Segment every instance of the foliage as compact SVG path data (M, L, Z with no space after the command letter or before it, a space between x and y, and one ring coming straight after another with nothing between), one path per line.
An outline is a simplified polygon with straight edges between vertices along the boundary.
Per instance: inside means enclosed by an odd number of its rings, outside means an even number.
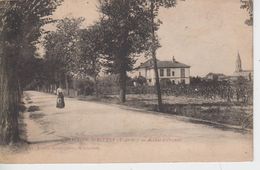
M88 79L84 79L86 80L77 80L77 84L76 87L77 85L78 94L81 95L86 95L84 96L88 95L92 95L93 94L95 89L94 88L94 82Z
M241 9L246 9L248 11L249 15L250 18L245 21L245 25L246 24L250 26L254 25L253 24L253 0L240 0L241 2Z
M92 77L96 79L100 71L101 67L101 56L103 47L102 38L103 38L100 24L96 22L96 24L92 26L87 29L82 29L80 32L80 38L77 45L78 49L77 67L76 71L78 75L87 75Z
M62 81L64 76L67 75L71 75L78 67L77 63L75 62L76 60L76 55L78 51L77 49L77 45L79 41L80 32L80 28L83 21L83 19L81 18L64 18L66 19L59 20L57 23L57 30L48 33L45 37L44 44L45 50L45 54L44 58L46 59L47 63L46 67L48 67L52 73L54 77L52 78L58 81Z
M133 78L133 80L132 81L136 83L137 86L142 86L147 84L147 82L146 78L142 76L140 76Z
M9 30L3 30L3 40L9 41L12 46L11 48L16 48L15 51L19 51L19 54L13 54L16 56L13 62L17 71L19 81L23 81L20 77L32 76L32 74L26 74L28 73L27 71L25 75L23 70L25 67L24 63L31 62L28 60L33 60L36 54L37 49L35 45L39 43L39 38L44 32L42 26L49 23L54 21L48 16L53 13L57 6L61 4L62 0L46 0L48 1L40 0L35 0L31 1L25 0L19 0L17 1L12 1L6 4L6 9L2 21L7 23L8 22L14 24L7 27L5 27ZM30 65L26 65L28 70L30 69ZM32 73L34 69L31 69L31 72Z
M100 11L102 15L101 23L104 34L104 47L103 51L104 55L104 60L103 64L105 67L107 72L115 74L119 74L120 96L120 101L125 103L126 87L126 72L132 70L137 58L142 54L151 54L151 49L159 48L158 42L154 31L157 30L158 22L154 22L154 15L158 15L158 11L154 11L149 8L149 4L153 4L153 6L157 9L162 5L169 7L173 5L173 1L169 0L158 0L152 1L138 0L134 1L118 0L100 0Z
M102 15L101 22L104 36L104 52L106 61L104 64L106 67L108 72L116 74L121 72L123 70L130 71L133 69L133 65L136 61L136 57L139 57L140 54L144 54L148 55L151 54L151 48L153 47L157 49L160 45L159 44L157 34L156 39L152 40L152 30L158 31L159 26L162 22L159 20L154 21L152 20L158 16L159 8L162 6L166 8L172 7L176 5L176 0L138 0L134 1L118 0L99 0L100 4L100 11ZM151 2L153 5L153 9L151 9ZM150 11L153 10L153 13Z
M99 79L98 78L98 82L99 86L110 87L118 87L120 79L120 78L119 74L112 74L107 76L106 76ZM133 81L134 83L135 79L131 79L133 78L127 76L126 81L126 85L129 86L133 86ZM102 91L101 92L102 94Z
M150 25L151 21L150 17L150 13L144 6L140 6L141 1L110 0L100 0L100 12L103 14L101 22L104 35L104 48L105 60L104 65L106 68L107 72L113 73L115 74L123 72L132 70L133 65L136 61L136 57L149 49L148 43L150 39L151 30Z
M206 80L203 80L203 78L198 76L196 77L190 77L190 84L193 85L201 84Z
M44 66L45 62L43 59L37 58L32 58L29 60L24 60L19 63L22 69L19 70L19 75L23 75L19 82L22 88L25 89L27 85L29 85L31 82L36 81L39 83L37 84L43 84L41 83L45 82L43 81L48 79L49 75L47 75L48 71L49 70L46 70Z
M164 79L161 79L160 83L162 87L172 86L170 85L172 85L172 81L171 80L167 78L162 78Z
M21 61L33 58L36 49L35 45L42 32L41 27L52 20L48 17L63 0L17 0L15 1L1 1L0 5L5 7L0 9L0 53L1 51L0 60L0 123L0 144L9 144L18 141L19 137L18 128L18 104L20 100L21 92L21 87L19 83L24 72L22 71L23 67Z

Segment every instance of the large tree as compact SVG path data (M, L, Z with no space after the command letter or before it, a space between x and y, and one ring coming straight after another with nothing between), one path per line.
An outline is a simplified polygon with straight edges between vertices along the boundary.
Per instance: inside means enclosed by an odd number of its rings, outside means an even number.
M117 73L120 75L119 81L120 87L120 98L123 103L125 100L125 93L126 72L131 70L134 63L136 54L147 52L151 54L153 59L154 64L154 68L156 79L156 86L158 98L158 110L162 111L162 102L158 71L157 65L156 52L159 46L157 35L156 33L159 28L161 21L157 19L160 7L168 8L176 6L176 0L137 0L133 1L121 0L100 0L100 10L103 15L102 22L104 26L106 41L110 43L103 43L107 45L107 61L106 65L110 72Z
M101 61L103 46L103 38L102 29L100 23L96 23L92 26L91 26L87 29L82 29L80 35L80 39L78 43L78 52L77 67L75 74L81 78L88 76L89 76L93 78L95 85L96 96L97 94L98 96L98 90L97 79L101 69Z
M151 22L150 11L146 8L144 4L146 2L139 0L134 1L122 0L100 0L100 11L102 15L101 24L102 29L104 37L103 41L104 49L104 56L105 62L103 63L105 67L107 72L119 75L120 99L121 103L126 101L126 88L127 72L132 70L137 57L141 54L149 50L149 42L151 42Z
M84 19L82 18L65 18L63 19L58 21L57 24L57 29L48 33L45 38L44 44L45 50L46 51L45 58L49 64L49 68L53 71L53 75L58 79L60 87L62 84L62 80L65 80L66 91L69 92L69 84L68 80L72 75L73 72L78 69L78 66L76 61L78 52L78 46L77 46L80 39L80 35L81 31L80 27Z
M51 15L52 13L61 2L61 0L21 0L11 1L8 0L2 1L0 5L5 7L0 9L0 80L0 144L8 144L16 142L19 140L18 121L18 107L21 91L19 86L20 74L20 61L27 59L24 57L32 57L36 49L34 46L42 32L41 26L50 21L50 20L47 16Z

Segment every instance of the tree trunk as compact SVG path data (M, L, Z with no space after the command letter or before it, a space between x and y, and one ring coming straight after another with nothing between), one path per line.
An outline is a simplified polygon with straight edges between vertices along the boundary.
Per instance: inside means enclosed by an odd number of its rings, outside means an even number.
M77 81L78 80L74 79L72 80L73 92L75 94L73 94L76 98L78 96L77 87L76 83L77 84L76 80Z
M54 91L56 95L57 94L57 90L56 92L57 88L57 84L54 84L54 86L53 93Z
M19 79L16 81L18 82L17 87L18 85L18 94L19 104L22 103L23 90L20 83Z
M19 141L18 120L18 114L19 112L18 107L19 97L17 84L18 84L16 75L14 67L9 56L5 56L5 54L1 56L0 57L0 144L5 145L15 143Z
M68 97L69 95L69 86L68 77L65 73L65 84Z
M96 97L100 96L99 95L99 91L98 86L97 76L95 76L94 79L95 93Z
M120 91L119 98L121 103L125 103L126 101L126 82L127 78L126 71L122 71L121 73L120 71L119 78L119 83Z
M156 83L156 88L158 100L158 111L162 111L162 103L161 90L159 76L157 64L156 51L156 41L154 25L154 11L155 5L154 7L154 3L152 0L151 4L151 8L152 24L152 42L153 40L152 47L152 56L153 60L154 68Z

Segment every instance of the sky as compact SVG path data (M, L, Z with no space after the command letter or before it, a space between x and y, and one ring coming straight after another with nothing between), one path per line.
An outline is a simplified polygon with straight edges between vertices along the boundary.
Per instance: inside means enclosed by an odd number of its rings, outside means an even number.
M240 0L188 0L179 2L175 8L166 9L162 8L160 10L159 19L163 22L158 33L162 47L157 52L157 58L160 60L171 60L173 55L176 60L191 66L191 76L205 76L208 72L223 73L227 75L232 75L235 69L235 63L238 52L240 53L243 69L248 70L252 69L253 62L252 53L253 47L252 43L253 39L252 32L253 28L243 23L248 17L247 11L240 9ZM52 18L59 19L66 17L85 17L84 27L90 26L92 24L99 18L99 14L97 10L98 3L97 0L65 0L63 4L57 9ZM142 62L146 59L140 59L138 63Z

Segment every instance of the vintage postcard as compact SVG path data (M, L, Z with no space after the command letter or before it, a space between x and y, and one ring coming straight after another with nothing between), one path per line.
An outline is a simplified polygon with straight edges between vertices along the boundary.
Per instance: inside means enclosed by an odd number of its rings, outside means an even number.
M0 0L0 163L150 163L193 162L240 162L253 161L253 89L254 85L253 54L253 0L75 0Z

